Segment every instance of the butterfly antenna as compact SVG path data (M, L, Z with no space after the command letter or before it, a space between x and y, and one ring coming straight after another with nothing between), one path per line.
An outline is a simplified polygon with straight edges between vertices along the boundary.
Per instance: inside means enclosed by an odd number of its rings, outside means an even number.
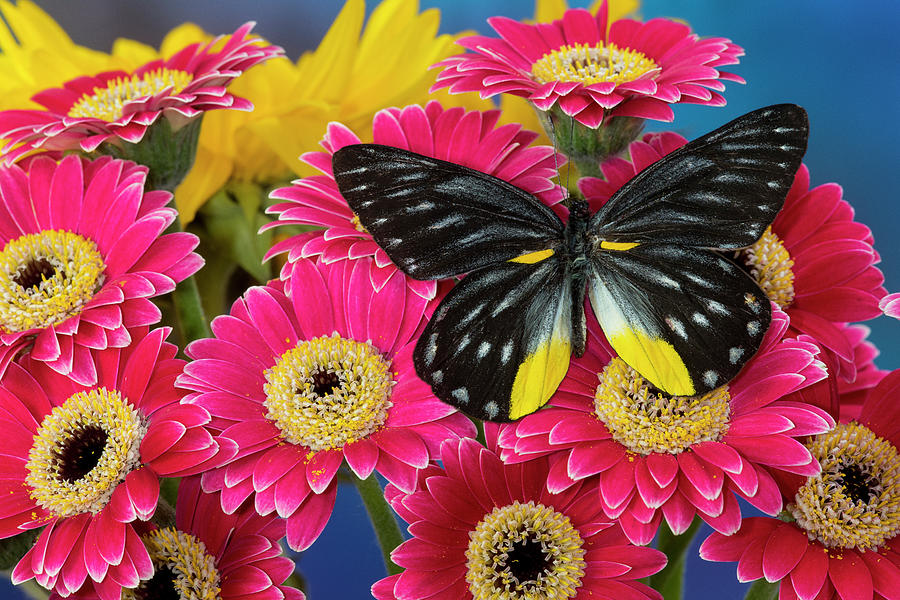
M557 173L557 178L561 179L560 166L558 160L558 137L555 131L555 122L551 115L547 120L549 121L551 131L553 147L553 152L554 166ZM565 193L565 197L562 202L565 206L569 207L568 174L567 175L567 180L564 189Z

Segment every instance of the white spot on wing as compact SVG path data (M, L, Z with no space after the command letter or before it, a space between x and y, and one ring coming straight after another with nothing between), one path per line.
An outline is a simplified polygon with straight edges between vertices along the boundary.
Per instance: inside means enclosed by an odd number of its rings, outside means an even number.
M671 316L665 318L666 323L670 329L682 338L686 340L688 337L686 331L682 322L675 318Z
M727 273L731 273L734 272L735 268L733 264L723 259L719 259L718 262L719 266Z
M430 337L428 343L426 347L425 356L425 363L429 365L432 364L435 358L437 350L437 342L438 334L433 332Z
M510 360L512 353L513 345L512 341L507 341L503 346L501 350L501 354L500 358L502 363L505 364Z
M711 311L723 315L729 315L730 311L724 305L717 301L713 300L708 300L707 304L707 308Z
M458 350L461 350L468 346L471 341L470 335L466 334L461 338L458 346Z
M715 386L719 378L719 374L711 370L707 370L703 376L703 380L706 385L711 388Z
M482 360L488 353L490 351L491 345L488 341L483 341L479 346L477 352L477 357Z
M433 382L437 384L441 384L443 380L443 374L442 370L436 370L438 371L434 371L431 375Z
M748 332L751 336L755 336L759 332L760 328L760 324L757 320L748 322L746 327Z
M745 350L741 347L732 347L729 351L729 359L731 364L736 364L743 355Z
M706 316L699 312L695 312L692 316L692 320L699 325L707 327L711 324L710 323Z
M451 393L451 396L458 401L463 404L467 404L469 400L469 397L467 389L463 387L454 389Z
M663 274L655 274L654 279L662 285L675 289L679 289L681 288L680 284L676 281Z
M490 401L484 406L484 410L490 419L496 418L499 413L499 407L496 402Z

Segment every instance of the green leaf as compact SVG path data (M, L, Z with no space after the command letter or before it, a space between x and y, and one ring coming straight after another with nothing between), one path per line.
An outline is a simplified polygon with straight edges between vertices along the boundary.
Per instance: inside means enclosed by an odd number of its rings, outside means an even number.
M0 570L8 570L12 569L34 544L41 530L42 529L32 529L24 532L12 537L0 540Z
M780 583L778 582L770 583L764 579L760 579L755 581L748 591L745 600L777 600L779 595Z
M267 282L272 276L270 265L262 263L263 257L271 244L271 233L257 234L258 228L268 220L258 212L264 192L263 188L250 184L230 184L212 197L200 210L203 227L214 250L223 252L261 284Z
M682 535L675 535L664 520L660 526L657 542L657 548L668 556L668 564L663 570L649 578L649 585L661 593L666 600L679 600L683 599L685 567L686 563L686 553L701 524L701 520L696 517L690 527Z

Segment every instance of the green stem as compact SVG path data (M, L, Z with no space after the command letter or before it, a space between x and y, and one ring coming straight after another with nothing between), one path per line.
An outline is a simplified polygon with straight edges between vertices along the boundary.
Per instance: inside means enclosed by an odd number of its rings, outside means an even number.
M384 497L382 489L374 474L363 480L357 478L355 483L368 513L380 545L387 570L390 575L399 573L403 570L392 562L390 555L392 550L398 546L403 540L401 530L392 510Z
M770 583L764 579L758 579L752 584L745 597L745 600L774 600L778 599L780 586L779 582Z
M48 599L50 595L50 591L37 584L33 579L25 582L16 587L27 597L36 600L44 600Z
M685 566L686 562L686 553L702 522L696 517L690 527L682 535L675 535L664 520L660 527L657 542L657 548L668 556L668 564L663 570L649 578L649 585L661 593L666 600L680 600L683 596Z
M201 338L208 338L212 336L202 304L198 287L195 278L191 276L178 284L173 292L173 301L175 306L176 314L184 345Z
M486 439L484 429L484 424L481 420L477 419L473 419L477 430L476 439L482 446L486 446Z

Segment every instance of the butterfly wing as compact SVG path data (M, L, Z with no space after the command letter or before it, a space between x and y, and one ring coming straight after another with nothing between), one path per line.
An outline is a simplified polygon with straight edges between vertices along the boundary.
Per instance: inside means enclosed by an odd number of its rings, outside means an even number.
M392 147L373 144L361 144L342 147L333 155L333 171L339 190L364 226L397 266L412 277L424 280L446 278L525 255L553 248L561 242L564 228L562 222L550 209L528 193L500 179L466 167Z
M621 188L591 219L588 229L590 264L588 291L594 312L615 351L641 375L671 395L693 395L705 392L731 380L757 351L771 318L769 301L753 280L735 264L707 248L734 249L754 244L780 210L807 145L808 123L805 111L796 105L777 105L753 111L688 144L645 169Z
M671 244L647 243L626 251L610 251L599 253L592 258L588 282L588 293L593 310L609 342L623 360L658 388L672 395L691 396L707 392L730 381L757 350L771 320L770 303L751 277L731 261L712 251Z
M416 372L429 384L438 397L474 417L492 421L509 421L533 412L545 403L556 389L567 371L572 350L572 318L573 302L567 266L557 255L534 263L506 262L470 273L459 282L442 301L418 341L413 355ZM583 306L579 297L577 310Z
M781 208L806 148L808 133L808 122L805 110L796 105L785 104L762 108L744 115L674 151L638 174L621 188L591 219L590 230L606 242L633 243L670 243L703 248L734 249L749 246L759 238Z

